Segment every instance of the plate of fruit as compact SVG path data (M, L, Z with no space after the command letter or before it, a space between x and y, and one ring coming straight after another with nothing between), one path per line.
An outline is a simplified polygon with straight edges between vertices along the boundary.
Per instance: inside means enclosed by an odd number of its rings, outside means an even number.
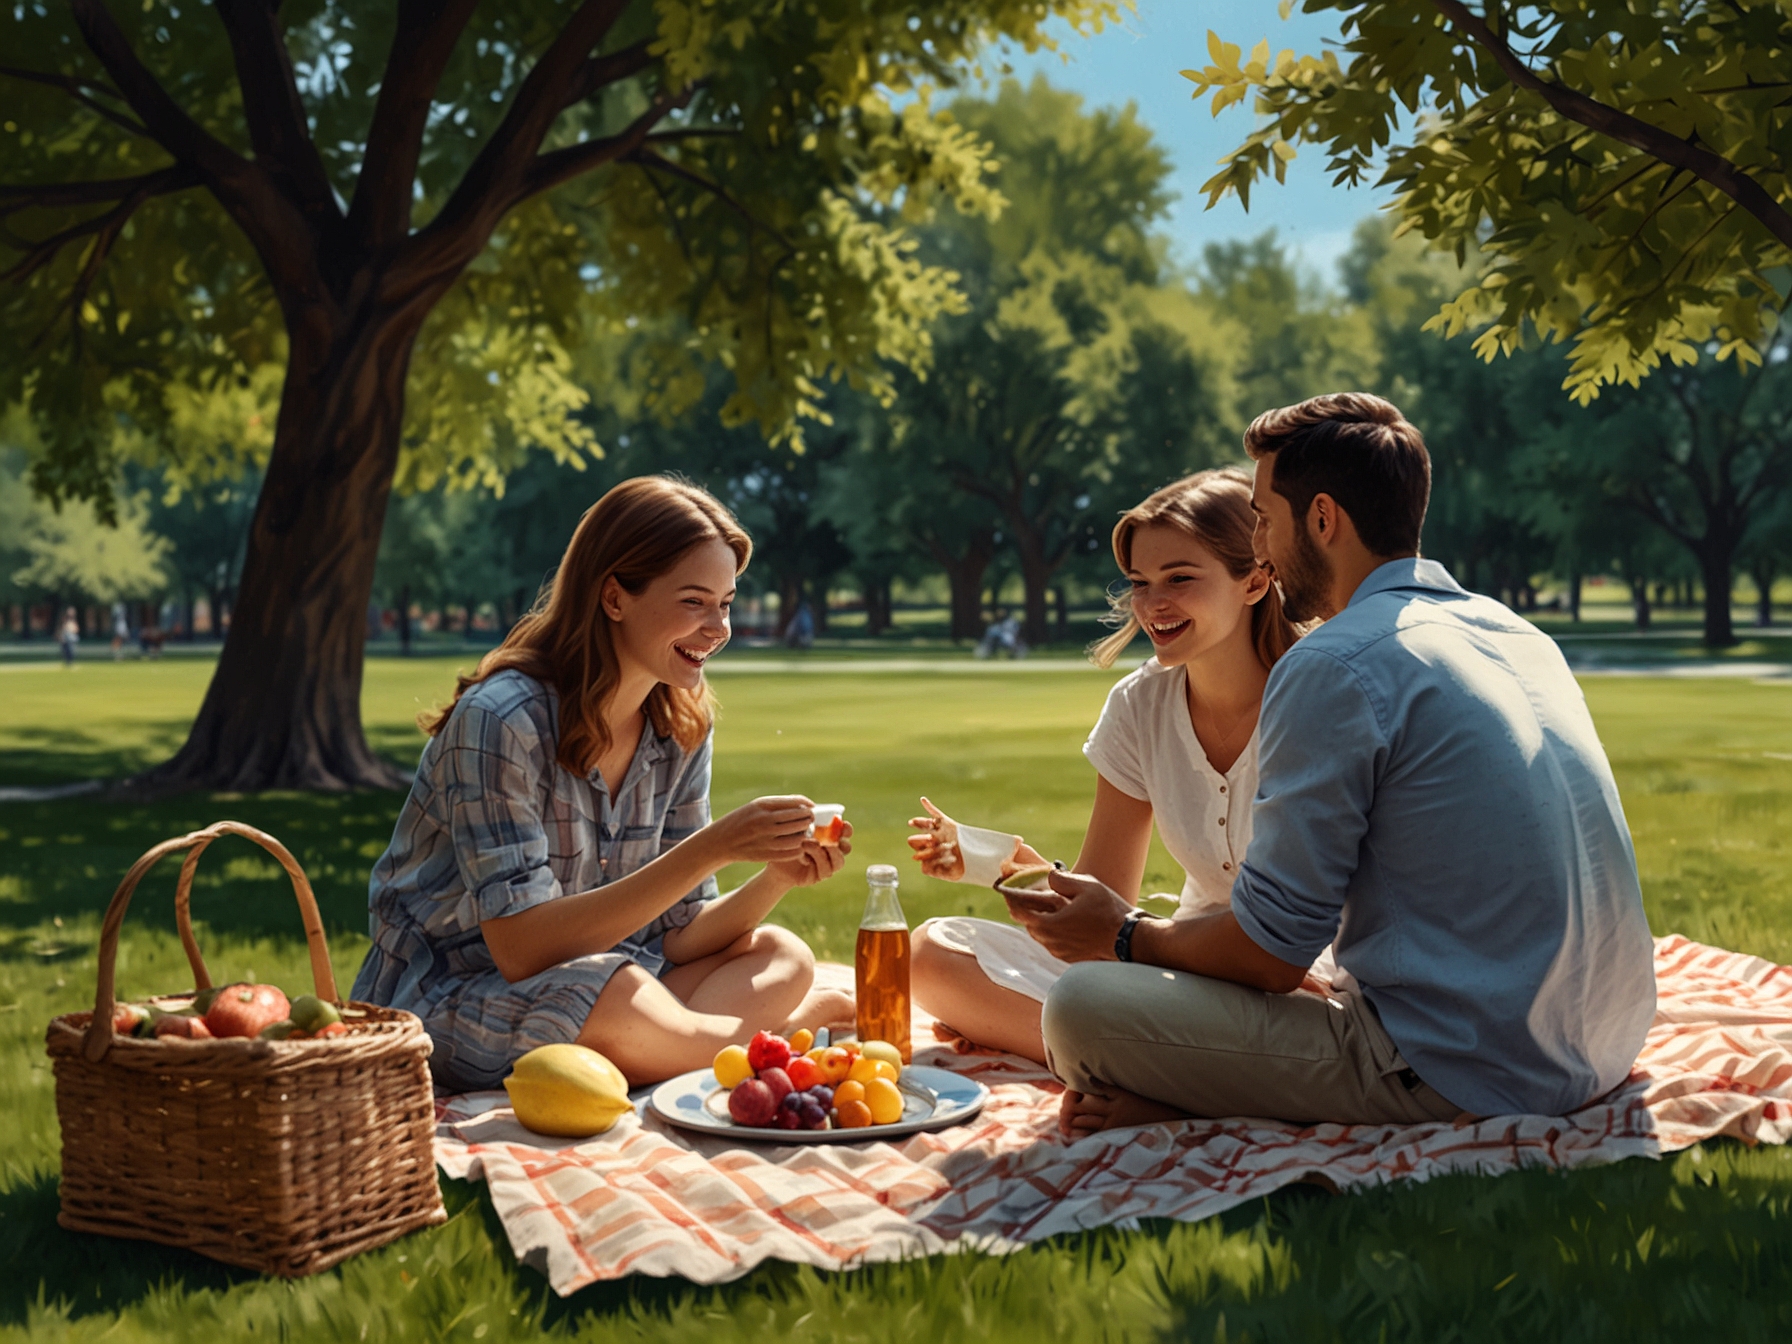
M660 1084L650 1095L648 1107L665 1122L687 1129L732 1138L783 1143L833 1143L889 1139L954 1125L980 1112L989 1094L983 1084L943 1069L904 1064L895 1045L879 1041L816 1044L813 1034L803 1029L788 1039L760 1031L747 1046L729 1046L719 1053L712 1068L689 1072Z

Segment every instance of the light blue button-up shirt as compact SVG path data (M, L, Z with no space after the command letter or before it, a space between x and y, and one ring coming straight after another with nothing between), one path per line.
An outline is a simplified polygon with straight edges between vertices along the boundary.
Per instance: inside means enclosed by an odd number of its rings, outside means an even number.
M1410 1067L1448 1100L1475 1114L1566 1113L1623 1081L1639 1051L1655 1011L1652 943L1642 906L1634 853L1612 774L1579 687L1553 640L1494 600L1466 592L1435 562L1406 558L1380 566L1360 585L1346 609L1297 644L1274 668L1264 695L1253 838L1232 892L1232 909L1248 936L1282 961L1305 966L1331 941L1338 963L1357 980Z

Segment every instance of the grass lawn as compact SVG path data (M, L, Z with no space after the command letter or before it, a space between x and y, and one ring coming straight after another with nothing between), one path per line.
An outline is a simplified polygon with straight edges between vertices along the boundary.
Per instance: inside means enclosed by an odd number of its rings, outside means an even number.
M127 864L156 840L228 815L270 830L296 851L313 879L345 985L365 950L365 874L389 836L398 797L193 796L141 806L81 799L0 805L0 1102L9 1117L0 1161L0 1337L143 1339L503 1339L554 1336L626 1340L1179 1338L1280 1340L1678 1338L1699 1325L1749 1340L1792 1325L1792 1151L1713 1143L1663 1162L1637 1161L1570 1175L1534 1171L1496 1179L1457 1177L1336 1198L1297 1188L1199 1225L1166 1224L1066 1237L1010 1257L959 1256L834 1276L772 1266L720 1290L636 1279L559 1300L513 1260L481 1186L447 1183L450 1223L296 1284L265 1280L181 1252L67 1233L56 1227L57 1132L42 1030L53 1014L91 1005L98 917ZM964 818L1021 831L1048 852L1073 853L1093 786L1078 749L1113 676L1096 672L717 675L723 705L714 801L718 812L759 793L793 790L847 803L859 833L851 870L904 857L904 823L921 791ZM1592 679L1586 689L1614 762L1637 844L1652 927L1792 962L1792 686L1694 680ZM185 660L0 670L0 786L123 774L173 750L201 696L210 664ZM209 851L194 902L213 973L303 987L305 957L292 902L276 869L249 846L230 841ZM370 661L365 710L374 743L408 761L421 743L410 718L450 690L453 661ZM187 975L171 926L172 863L141 887L120 948L120 991L131 996L179 988ZM829 957L849 956L863 888L849 876L787 899L778 915ZM923 880L906 869L903 896L911 921L949 911L996 914L994 898ZM1156 851L1146 881L1173 890L1171 863Z

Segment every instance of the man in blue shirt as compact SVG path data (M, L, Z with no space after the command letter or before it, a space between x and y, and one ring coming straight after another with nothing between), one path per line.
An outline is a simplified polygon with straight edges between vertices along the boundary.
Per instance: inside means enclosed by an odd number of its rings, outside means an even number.
M1185 920L1150 919L1090 877L1056 874L1053 895L1011 897L1011 911L1048 950L1073 964L1046 1000L1042 1027L1051 1065L1068 1086L1061 1121L1066 1135L1183 1116L1255 1115L1297 1122L1408 1123L1473 1114L1570 1112L1625 1080L1654 1015L1653 955L1630 840L1612 776L1581 693L1553 641L1494 600L1469 593L1416 551L1429 492L1429 460L1420 433L1386 400L1340 393L1263 414L1248 429L1260 558L1274 571L1291 618L1325 620L1274 667L1263 698L1254 834L1225 913ZM1308 967L1329 942L1339 971L1316 994Z

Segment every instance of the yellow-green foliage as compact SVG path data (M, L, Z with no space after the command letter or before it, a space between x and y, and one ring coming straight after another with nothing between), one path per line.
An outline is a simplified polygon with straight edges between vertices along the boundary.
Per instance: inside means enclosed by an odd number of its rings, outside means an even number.
M1208 65L1184 72L1216 113L1251 96L1261 122L1205 186L1211 203L1231 191L1243 198L1267 171L1280 181L1299 144L1321 147L1338 182L1362 183L1380 166L1403 225L1460 258L1478 247L1486 264L1477 282L1442 307L1433 326L1450 334L1479 328L1476 349L1489 358L1516 348L1530 327L1547 339L1575 344L1565 387L1584 404L1605 384L1635 383L1665 360L1688 364L1707 343L1747 366L1777 322L1784 282L1769 278L1792 259L1785 244L1720 188L1558 113L1539 93L1514 86L1486 50L1458 31L1430 0L1303 0L1305 13L1338 12L1346 34L1340 50L1302 58L1262 41L1250 54L1210 33ZM1783 205L1791 197L1783 98L1792 73L1792 10L1774 0L1743 0L1737 4L1639 5L1623 0L1551 0L1511 11L1483 6L1492 26L1537 76L1723 158Z

